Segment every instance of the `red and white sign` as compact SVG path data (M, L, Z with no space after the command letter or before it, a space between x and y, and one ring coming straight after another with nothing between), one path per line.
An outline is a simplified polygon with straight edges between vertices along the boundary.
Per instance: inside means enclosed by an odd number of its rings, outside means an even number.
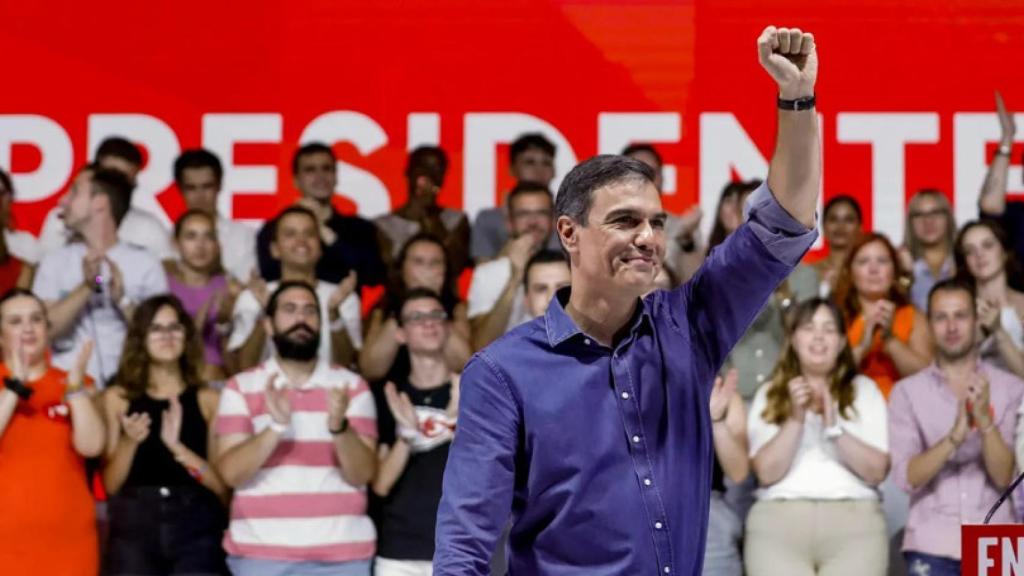
M507 143L524 131L543 131L558 144L557 169L562 176L576 161L600 152L616 152L631 141L656 141L668 163L666 208L677 213L698 201L711 213L722 185L732 177L763 177L774 137L774 90L757 63L755 40L765 24L798 26L816 33L822 63L818 91L822 121L825 198L845 192L861 199L875 227L901 240L905 199L920 187L937 187L951 194L960 220L975 216L977 194L998 135L992 92L1001 90L1009 106L1024 110L1024 87L1017 64L1024 53L1024 24L1019 3L1001 0L877 2L865 5L819 0L781 0L769 3L735 0L528 0L500 3L465 0L390 2L319 0L236 3L204 2L7 2L0 5L0 54L6 55L0 111L0 166L13 171L18 196L17 225L35 232L71 178L105 136L118 133L141 143L148 157L134 202L172 221L184 207L172 183L171 163L181 149L203 145L219 154L227 167L220 209L238 219L264 219L295 198L288 162L298 143L317 139L333 144L340 158L339 207L373 217L403 203L406 193L402 170L408 148L434 142L449 151L453 163L440 201L473 213L500 201L500 191L508 188ZM1019 165L1011 173L1011 191L1024 192Z
M964 525L961 530L962 538L962 552L961 574L965 576L1024 576L1024 525Z

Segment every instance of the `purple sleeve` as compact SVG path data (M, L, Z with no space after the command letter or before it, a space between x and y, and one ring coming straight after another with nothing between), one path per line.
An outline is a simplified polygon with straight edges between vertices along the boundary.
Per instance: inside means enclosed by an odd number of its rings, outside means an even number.
M816 239L818 234L816 229L809 229L789 214L778 202L765 182L749 196L745 209L747 216L747 223L772 255L781 261L795 267Z
M894 483L907 493L915 492L908 479L908 468L910 460L925 451L925 447L914 418L912 407L912 402L907 392L907 384L896 384L891 394L889 402L889 452L892 466L891 472Z
M728 354L753 322L777 286L788 277L817 237L817 231L805 227L789 215L776 201L766 185L762 185L748 200L748 220L710 253L704 263L691 280L668 295L669 313L689 331L692 341L699 344L703 352L705 375L716 373Z

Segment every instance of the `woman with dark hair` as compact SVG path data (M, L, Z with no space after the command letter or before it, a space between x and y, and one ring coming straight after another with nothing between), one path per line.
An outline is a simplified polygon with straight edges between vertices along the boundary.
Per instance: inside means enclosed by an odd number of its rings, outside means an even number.
M225 348L234 300L243 288L225 273L221 261L221 249L217 235L216 219L207 212L198 210L189 210L179 217L174 227L174 242L180 257L178 261L167 261L167 279L170 292L180 300L196 326L203 346L203 362L200 369L202 380L206 382L224 380L226 376L225 363Z
M446 343L445 357L451 370L460 372L472 353L469 345L470 331L466 303L460 300L456 292L455 281L443 243L432 235L422 233L414 236L403 246L394 262L385 296L370 313L368 330L359 357L360 373L366 380L372 381L384 378L394 369L408 372L408 354L395 338L398 328L397 317L400 311L399 307L407 291L416 288L426 288L439 295L442 304L452 321L452 332Z
M900 280L906 276L901 267L896 249L883 234L865 233L851 248L834 293L835 300L842 311L847 325L847 336L860 372L873 379L886 398L897 380L922 370L932 361L931 342L925 317L910 303L905 284Z
M863 233L863 214L860 205L852 196L840 195L832 198L825 205L822 216L821 226L829 254L812 264L820 280L819 295L826 298L834 288L850 249L859 236Z
M745 543L745 563L748 576L788 576L792 574L885 575L888 561L888 536L877 488L889 472L886 401L871 378L858 374L852 351L846 339L842 313L833 302L815 297L796 306L787 333L789 341L769 383L757 390L748 417L748 437L753 469L761 485L748 518Z
M18 254L24 252L32 252L36 260L32 260L33 263L38 260L38 245L34 238L27 233L14 231L11 220L11 211L14 198L14 190L12 180L6 172L0 169L0 295L15 287L27 289L31 287L34 273L32 263L22 260L28 256ZM12 247L12 243L18 244Z
M0 493L0 568L5 576L96 576L99 565L94 503L86 482L85 459L98 456L103 450L103 422L90 397L92 385L85 379L85 369L92 347L89 341L83 345L72 370L67 373L50 365L48 358L48 321L44 303L29 291L15 288L0 298L0 346L4 354L0 368L4 386L0 389L0 476L4 479Z
M978 320L985 339L981 346L981 357L1024 378L1024 294L1010 287L1020 276L1020 265L1008 247L1006 235L998 224L990 220L980 220L967 223L958 233L954 246L957 274L975 287L976 293Z
M225 574L226 570L221 541L226 523L224 506L229 491L209 462L213 439L212 426L219 400L218 392L205 386L200 377L202 350L192 319L174 295L153 296L138 306L130 324L115 383L104 392L103 405L107 428L106 460L102 476L106 491L111 494L108 569L110 575L163 574Z

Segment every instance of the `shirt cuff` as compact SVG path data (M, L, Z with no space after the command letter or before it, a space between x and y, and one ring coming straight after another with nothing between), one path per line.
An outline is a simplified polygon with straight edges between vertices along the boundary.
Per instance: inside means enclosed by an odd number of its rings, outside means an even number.
M817 227L809 229L787 212L778 202L765 181L748 198L745 208L747 223L769 252L782 262L795 267L814 243L818 236Z

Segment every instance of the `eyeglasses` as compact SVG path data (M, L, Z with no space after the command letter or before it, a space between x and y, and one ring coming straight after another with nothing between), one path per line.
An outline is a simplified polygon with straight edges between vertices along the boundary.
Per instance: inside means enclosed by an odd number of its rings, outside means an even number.
M180 323L176 323L164 325L154 323L149 326L147 334L151 336L161 335L180 336L185 334L185 326Z
M428 312L414 312L402 318L403 324L410 325L422 325L431 322L442 322L448 319L448 314L443 310L435 310Z

